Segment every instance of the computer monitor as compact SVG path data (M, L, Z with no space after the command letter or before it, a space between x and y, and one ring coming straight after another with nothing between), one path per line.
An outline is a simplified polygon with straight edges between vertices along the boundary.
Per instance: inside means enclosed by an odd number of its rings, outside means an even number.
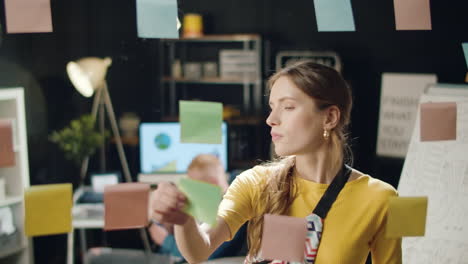
M218 157L227 171L228 166L228 150L227 143L228 131L226 122L222 123L222 144L210 144L180 143L180 123L176 122L158 122L156 123L141 123L139 132L140 136L140 169L142 174L165 173L186 173L188 167L193 158L199 154L212 154Z

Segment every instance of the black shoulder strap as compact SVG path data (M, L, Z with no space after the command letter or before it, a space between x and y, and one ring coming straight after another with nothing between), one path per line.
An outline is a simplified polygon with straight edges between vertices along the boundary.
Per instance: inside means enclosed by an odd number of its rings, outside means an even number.
M313 213L324 219L328 213L332 205L348 180L350 176L351 172L351 168L344 163L341 169L331 183L313 211Z

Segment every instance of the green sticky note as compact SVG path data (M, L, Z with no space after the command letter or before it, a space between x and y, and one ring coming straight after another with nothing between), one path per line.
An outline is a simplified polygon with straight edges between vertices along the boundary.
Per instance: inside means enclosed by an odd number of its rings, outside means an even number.
M182 178L178 183L179 189L187 196L188 202L186 207L183 211L189 214L199 221L203 222L211 226L214 226L216 222L217 210L222 198L222 191L219 186L195 180L188 178Z
M428 198L426 197L391 197L388 202L387 224L386 229L386 237L391 238L395 238L409 236L424 236L425 232Z
M27 236L37 236L69 233L72 229L72 184L49 184L47 185L35 185L25 190L25 231Z
M179 101L179 108L181 128L181 143L197 143L218 144L222 144L222 115L223 107L221 103L212 102L190 101Z

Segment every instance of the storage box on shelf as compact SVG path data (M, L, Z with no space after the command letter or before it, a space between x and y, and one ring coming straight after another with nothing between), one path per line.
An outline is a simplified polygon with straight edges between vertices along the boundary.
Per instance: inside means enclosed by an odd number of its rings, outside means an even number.
M24 223L24 189L29 187L29 170L27 142L24 97L24 92L22 88L10 88L6 89L0 89L0 119L11 124L13 136L13 152L14 162L6 166L0 166L0 178L5 184L5 197L0 198L0 209L4 210L10 208L13 220L14 232L0 234L0 263L20 263L22 264L33 263L32 252L32 241L25 236ZM3 215L8 214L4 211Z

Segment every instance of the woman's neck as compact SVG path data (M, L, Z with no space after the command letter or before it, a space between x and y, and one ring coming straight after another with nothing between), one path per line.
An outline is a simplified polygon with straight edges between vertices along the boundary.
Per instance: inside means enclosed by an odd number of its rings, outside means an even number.
M329 152L325 151L320 151L312 153L305 155L297 155L295 163L295 174L299 177L314 182L326 184L330 184L333 179L336 175L341 167L341 164L329 164L333 163L329 156Z

